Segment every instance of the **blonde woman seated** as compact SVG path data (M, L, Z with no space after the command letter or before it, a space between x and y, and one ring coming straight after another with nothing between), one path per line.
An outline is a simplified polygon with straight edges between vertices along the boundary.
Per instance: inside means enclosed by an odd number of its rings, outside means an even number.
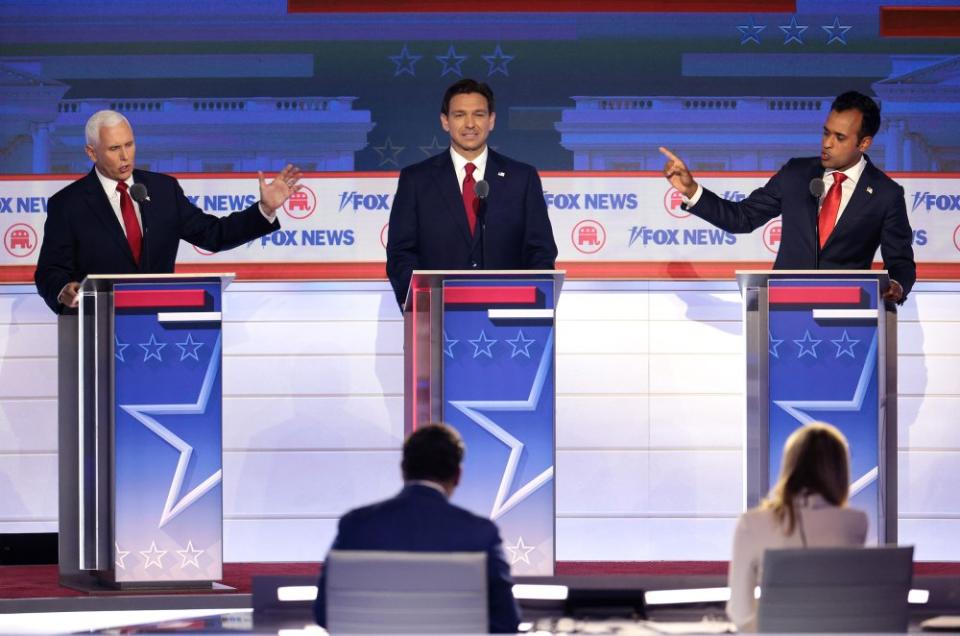
M846 507L850 480L848 444L842 433L833 426L823 423L810 423L793 432L785 444L779 478L769 495L759 506L742 514L736 526L733 551L728 578L731 594L726 613L741 631L756 631L756 610L754 591L761 578L760 569L765 549L811 547L839 547L862 546L865 542L868 526L867 515L862 511Z

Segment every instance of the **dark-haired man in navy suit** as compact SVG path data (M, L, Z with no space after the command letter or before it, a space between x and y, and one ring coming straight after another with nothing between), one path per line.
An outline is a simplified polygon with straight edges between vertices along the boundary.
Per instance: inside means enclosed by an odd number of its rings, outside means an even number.
M748 233L778 215L782 216L782 237L774 269L870 269L878 247L891 280L883 298L902 304L916 280L916 269L912 247L912 231L907 215L903 188L873 165L865 154L880 126L880 110L876 103L866 95L851 91L837 97L824 124L820 157L792 159L764 185L739 202L727 201L696 183L683 161L664 147L659 150L668 157L664 175L685 199L684 209L720 228L732 233Z
M188 201L176 179L167 175L134 169L136 146L132 129L126 118L118 112L103 109L91 116L85 127L86 153L95 165L86 176L70 184L50 198L35 278L38 292L56 314L77 306L80 281L90 274L173 273L180 239L212 252L233 248L280 228L275 212L297 188L300 171L288 164L269 185L260 173L260 202L223 218L206 214ZM135 196L135 183L145 188L146 198Z
M465 448L459 434L448 425L434 424L420 428L409 436L403 447L401 467L405 484L399 494L390 499L351 511L342 517L331 550L366 550L432 552L485 552L487 556L489 631L495 633L516 633L519 622L519 611L512 593L513 584L497 526L491 521L448 502L459 482ZM314 615L320 625L326 626L325 576L321 572Z
M390 215L387 249L387 273L399 304L403 307L412 272L416 269L426 270L453 269L553 269L557 253L539 176L532 166L515 161L489 149L486 141L495 124L494 97L489 85L465 78L450 86L445 93L441 107L440 121L451 142L449 150L402 170ZM483 201L474 186L483 180L489 187L489 194Z

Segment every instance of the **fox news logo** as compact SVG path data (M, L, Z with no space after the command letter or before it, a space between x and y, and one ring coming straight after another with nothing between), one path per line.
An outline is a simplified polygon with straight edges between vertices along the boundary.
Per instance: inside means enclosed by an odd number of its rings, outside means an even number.
M339 211L347 209L356 212L362 210L371 211L390 210L389 198L389 194L367 194L355 191L345 191L340 194Z
M922 208L929 212L934 210L941 211L960 211L960 195L948 194L938 194L925 191L923 192L915 192L913 196L913 202L912 211Z
M559 193L545 192L544 197L547 207L556 210L635 210L639 206L636 193Z

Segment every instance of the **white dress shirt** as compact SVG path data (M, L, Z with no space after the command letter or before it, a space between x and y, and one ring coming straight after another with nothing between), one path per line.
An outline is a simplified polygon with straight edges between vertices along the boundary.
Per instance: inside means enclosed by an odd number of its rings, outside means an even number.
M868 517L863 511L851 508L833 506L818 495L798 496L795 505L799 521L793 532L787 536L771 510L755 508L741 514L735 529L733 551L728 574L728 583L731 594L726 610L731 621L735 623L740 631L756 631L756 602L753 589L761 582L763 553L767 549L813 547L854 547L864 545L868 526ZM802 522L803 534L798 530Z
M118 221L126 236L126 227L122 215L120 203L120 194L117 190L118 181L105 176L98 171L100 170L95 170L97 176L103 188ZM143 231L143 226L139 203L131 197L136 217L141 230L141 236ZM132 175L125 180L129 189L134 183Z
M488 148L486 145L482 152L477 158L470 160L465 158L454 150L451 145L450 151L460 189L462 194L463 182L467 172L465 167L467 163L472 163L477 167L473 174L474 181L478 182L484 179L485 169L488 156Z

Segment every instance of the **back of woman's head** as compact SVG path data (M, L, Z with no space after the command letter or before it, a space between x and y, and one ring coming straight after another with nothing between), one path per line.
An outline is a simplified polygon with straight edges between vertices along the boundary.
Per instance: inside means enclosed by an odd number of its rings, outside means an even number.
M847 441L841 432L830 424L815 422L796 429L785 442L779 478L762 507L772 509L787 534L792 533L796 522L795 499L799 495L816 494L832 505L843 506L847 503L849 488L849 453Z

